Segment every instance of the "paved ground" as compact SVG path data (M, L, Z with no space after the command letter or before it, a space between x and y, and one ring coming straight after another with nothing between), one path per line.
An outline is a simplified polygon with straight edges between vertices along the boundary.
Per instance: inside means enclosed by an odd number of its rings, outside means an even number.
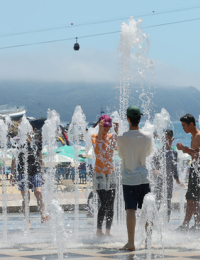
M3 233L3 217L5 216L0 215L0 258L7 260L26 260L30 259L37 260L70 259L89 259L93 260L104 259L122 259L126 260L137 259L200 259L200 233L180 233L173 231L179 226L181 215L173 210L170 223L166 226L162 226L162 236L155 230L153 239L152 250L151 252L144 249L144 244L141 239L142 235L140 226L136 231L136 246L137 250L134 252L122 252L118 250L126 241L126 226L124 221L120 222L114 219L112 230L113 237L100 239L95 237L96 221L94 218L88 218L86 212L80 211L78 216L75 216L73 211L64 213L64 221L63 226L57 225L55 219L45 224L40 224L40 217L38 213L32 213L31 218L33 229L27 233L25 229L23 213L9 213L7 216L7 234ZM15 208L19 212L21 205L21 196L18 190L14 187L10 187L8 182L7 191L7 204L10 209ZM61 205L74 205L74 193L66 189L64 185L54 186L57 190L56 196L59 200ZM87 198L85 195L85 185L80 185L79 190L79 203L86 206ZM175 208L179 203L179 193L175 188L174 196L172 201ZM35 210L36 206L36 201L32 193L30 204ZM0 193L0 209L2 206L2 200L4 195Z
M100 259L104 260L113 259L122 259L126 260L145 259L200 259L200 234L186 233L179 233L174 231L179 224L179 214L173 212L170 223L167 227L163 227L162 237L159 237L155 229L153 240L151 253L144 249L144 244L141 240L141 228L136 229L136 246L137 250L134 252L123 252L118 250L126 241L126 228L125 223L120 224L114 220L112 231L113 237L107 237L100 239L95 236L95 231L96 221L92 218L87 218L86 212L79 212L78 219L78 234L76 239L76 228L75 221L76 217L72 211L71 213L64 213L64 222L63 229L59 232L59 226L56 227L54 222L43 224L40 223L40 218L38 213L31 214L31 218L33 229L28 234L24 228L24 218L22 214L8 214L8 222L7 241L3 237L3 227L2 223L3 217L0 215L0 259L11 260L47 260L60 259L58 253L63 254L63 259L87 259L96 260ZM162 238L162 244L160 240Z
M147 251L142 249L134 252L129 253L125 252L121 252L116 248L110 248L105 245L100 247L79 249L72 249L64 250L63 259L86 260L103 260L118 259L125 260L148 259L149 256ZM58 257L57 250L54 249L47 246L45 249L36 245L32 244L31 246L25 245L21 247L19 251L15 249L11 249L7 250L8 249L1 250L0 258L7 260L48 260L59 259ZM200 251L188 251L176 249L166 249L163 254L158 250L152 250L152 253L149 259L168 259L172 260L172 259L176 260L181 259L200 259Z

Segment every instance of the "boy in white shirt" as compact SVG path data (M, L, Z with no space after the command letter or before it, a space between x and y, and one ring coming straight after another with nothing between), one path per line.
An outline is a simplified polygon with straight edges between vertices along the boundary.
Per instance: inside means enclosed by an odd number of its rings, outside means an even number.
M122 170L121 168L123 191L125 204L125 208L127 216L127 223L128 241L126 245L120 249L125 250L134 251L135 249L134 241L136 220L135 212L137 209L142 207L144 197L150 190L148 175L148 172L146 168L146 159L150 154L152 150L152 139L149 133L144 131L140 130L139 125L142 113L141 113L139 108L135 106L132 106L127 109L127 120L129 124L129 131L125 132L122 136L118 136L117 141L118 154L122 160Z

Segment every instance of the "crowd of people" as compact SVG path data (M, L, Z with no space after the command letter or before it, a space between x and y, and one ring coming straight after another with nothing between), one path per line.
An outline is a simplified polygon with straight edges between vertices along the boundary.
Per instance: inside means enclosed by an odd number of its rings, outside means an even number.
M163 188L166 183L167 218L169 222L171 211L171 203L173 187L173 177L178 184L184 187L184 184L180 182L177 166L177 151L172 149L172 144L174 140L174 134L172 130L168 129L164 131L163 138L163 146L152 156L151 165L152 172L148 172L146 162L146 158L152 153L152 138L150 133L144 131L139 128L139 124L143 114L137 106L130 106L126 113L129 130L121 136L118 135L119 124L111 121L113 120L107 115L102 115L94 126L99 126L97 134L92 134L92 140L95 156L95 167L93 173L93 189L97 194L100 201L100 205L97 216L97 229L96 234L98 237L107 236L111 236L110 232L112 224L114 212L114 204L116 189L116 179L115 170L113 164L113 154L116 149L121 160L121 181L125 206L128 241L121 249L131 251L135 250L135 238L136 212L137 208L142 208L144 198L147 193L151 192L155 194L155 202L159 211L163 201ZM42 192L42 186L44 182L43 173L42 150L40 142L33 140L33 132L30 132L27 137L26 144L16 147L12 162L11 171L11 179L12 185L17 184L22 196L22 208L25 213L25 188L32 189L36 197L41 215L41 222L44 223L51 218L45 215L45 207ZM195 231L200 229L200 186L199 163L200 131L197 129L194 116L187 114L180 118L183 129L186 133L191 133L191 148L187 147L180 143L177 143L177 149L190 155L192 159L186 196L187 204L185 218L182 225L176 229L179 231L187 231L189 228L189 223L193 215L195 223L190 229ZM104 233L102 228L104 217L106 222L106 229ZM28 171L28 184L25 183L25 171ZM152 187L149 176L151 173L154 181L154 186ZM114 134L109 132L114 123ZM147 228L148 224L147 222L144 228ZM29 199L30 201L30 192L28 192ZM31 223L29 219L30 227L31 229Z
M140 129L139 126L142 114L139 108L135 106L131 106L127 110L126 116L130 129L121 136L117 136L118 132L118 125L115 123L115 134L110 134L109 131L112 126L112 119L107 115L101 116L99 120L99 131L97 135L93 135L92 138L96 160L94 175L94 188L97 193L101 203L98 213L97 220L97 229L96 236L110 235L110 231L114 213L113 209L116 183L112 161L113 153L116 148L118 155L122 160L121 171L124 201L125 205L128 241L120 250L135 250L135 238L136 212L137 208L142 208L144 197L147 193L151 192L155 193L155 200L158 211L166 195L167 207L167 216L169 222L171 213L171 203L173 187L173 177L180 186L184 187L184 184L180 182L177 167L177 151L172 149L172 144L174 140L174 134L172 130L166 129L163 134L163 145L152 158L151 169L153 170L154 186L152 192L149 175L146 165L146 158L152 153L152 139L151 134ZM192 156L192 162L189 175L188 188L186 195L187 204L185 218L182 225L176 231L187 231L189 228L189 223L193 215L195 224L189 229L193 231L200 230L200 185L199 164L200 132L196 126L195 118L191 114L187 114L180 118L183 129L186 133L191 133L191 148L187 147L180 143L177 143L177 149ZM102 229L102 223L106 215L106 230L104 235ZM164 182L166 185L166 193L164 194L163 190ZM144 227L147 232L148 223Z

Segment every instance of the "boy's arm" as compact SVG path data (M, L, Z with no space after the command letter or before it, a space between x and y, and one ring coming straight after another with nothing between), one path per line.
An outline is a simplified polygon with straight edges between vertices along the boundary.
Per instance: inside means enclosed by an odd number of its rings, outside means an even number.
M117 151L118 150L117 147L117 135L115 134L112 135L111 143L114 150Z
M179 179L178 171L177 162L178 161L177 158L177 153L174 153L173 168L173 176L176 181L176 183L183 187L184 187L184 185Z
M104 119L100 121L99 124L99 129L98 136L98 140L102 140L102 133L104 125L105 120Z
M199 153L199 149L197 150L187 147L180 143L177 143L177 148L178 150L182 150L183 153L186 153L190 155L190 156L194 156L194 155Z

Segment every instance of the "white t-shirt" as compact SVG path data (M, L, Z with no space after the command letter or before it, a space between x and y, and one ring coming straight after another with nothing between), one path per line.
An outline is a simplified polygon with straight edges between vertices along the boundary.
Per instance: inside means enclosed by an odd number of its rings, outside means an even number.
M122 177L122 185L137 185L149 183L148 174L146 167L146 159L150 154L152 150L152 139L149 133L141 130L130 130L122 135L124 136L117 136L117 145L119 157L122 159L122 167L121 171Z

